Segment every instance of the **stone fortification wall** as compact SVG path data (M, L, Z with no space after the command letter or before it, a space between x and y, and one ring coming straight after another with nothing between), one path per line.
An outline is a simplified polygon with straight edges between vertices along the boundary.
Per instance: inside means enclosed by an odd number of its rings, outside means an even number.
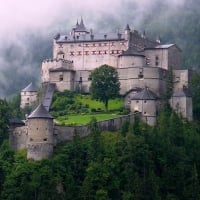
M135 67L141 66L141 67L145 66L145 57L143 56L137 55L133 56L135 55L127 55L125 56L120 56L119 59L119 63L118 67L120 68Z
M154 67L132 67L128 68L118 69L119 79L121 84L120 87L121 88L120 93L123 94L135 87L143 88L146 86L147 86L155 93L159 96L164 94L166 89L166 70Z
M185 70L173 70L173 87L174 91L178 91L176 90L183 88L183 86L190 87L190 84L192 76L192 71L187 69Z
M65 90L72 90L73 92L74 88L74 71L65 71L67 70L59 71L51 71L50 69L49 76L50 76L49 79L50 83L52 83L56 84L56 90L61 91L59 92L63 92Z
M10 145L16 150L19 150L28 147L29 151L29 156L31 156L31 158L38 159L38 160L46 155L48 157L53 154L52 149L52 145L56 146L55 145L61 142L74 140L73 139L73 138L75 131L82 137L86 137L89 133L89 130L88 125L82 126L63 126L55 125L53 129L53 139L46 136L44 133L46 130L46 128L41 127L42 133L39 129L36 128L41 126L36 124L35 127L31 126L32 129L36 129L36 133L29 135L29 140L28 137L28 128L27 126L12 128L10 129L9 136ZM98 123L99 126L101 130L118 130L125 121L133 122L135 114L129 114L131 115L126 115L119 117L99 122ZM48 139L42 142L44 143L38 142L34 142L36 141L40 138L41 142L44 138ZM50 144L48 140L52 141L50 142Z
M120 85L121 91L120 89L120 94L124 95L126 93L130 90L135 87L143 88L147 86L159 96L164 94L166 89L166 77L167 71L163 69L154 67L128 67L126 68L119 68L117 69L119 77ZM76 70L74 81L75 81L74 85L74 89L85 93L89 93L89 89L91 82L89 78L91 71L85 70L78 70L77 72Z
M157 67L168 70L168 49L147 49L149 50L145 50L146 61L146 65L150 67Z
M54 136L55 134L54 140L55 138L54 142L55 146L56 144L64 141L69 141L73 140L73 138L75 131L82 137L86 137L89 133L89 130L88 125L82 126L63 126L55 125L54 130ZM99 122L98 123L99 128L102 130L119 130L122 125L125 121L133 122L135 114L129 114L131 115L127 115L111 119Z
M81 92L85 93L89 93L89 88L91 83L91 79L89 77L91 73L91 71L85 70L78 70L77 72L76 70L74 81L75 79L75 87L74 89Z
M181 52L179 48L175 45L169 48L168 57L168 66L173 69L180 69L181 63Z
M187 118L190 122L193 118L192 109L192 98L190 97L173 97L170 99L170 103L173 109L179 114L181 114L182 117Z
M73 62L68 60L60 59L48 59L42 62L41 76L41 79L42 83L47 82L49 82L49 69L54 69L61 68L61 67L66 69L73 70Z
M9 142L11 146L14 150L17 150L26 148L27 144L28 133L28 129L27 126L24 126L20 127L10 127L9 130Z

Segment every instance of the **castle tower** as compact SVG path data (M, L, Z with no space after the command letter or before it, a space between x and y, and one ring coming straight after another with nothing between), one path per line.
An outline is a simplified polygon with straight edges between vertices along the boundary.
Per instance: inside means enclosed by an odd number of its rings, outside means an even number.
M176 113L181 115L182 117L187 118L187 120L191 121L193 117L192 106L192 97L188 89L184 85L183 88L179 89L175 92L173 94L170 100L170 102L171 106Z
M37 91L36 87L32 84L32 81L28 86L21 91L21 102L20 107L23 108L28 107L32 107L34 104L36 100L37 96Z
M125 40L130 40L130 34L131 30L129 26L129 25L128 23L125 29Z
M40 104L28 117L28 129L27 150L27 158L30 159L37 160L35 161L40 160L44 158L48 158L52 156L53 154L53 118L46 110L42 104Z
M142 117L143 121L150 125L155 125L156 123L157 106L157 102L158 98L149 88L145 87L142 91L137 93L132 97L131 104L131 112L140 112L142 113Z

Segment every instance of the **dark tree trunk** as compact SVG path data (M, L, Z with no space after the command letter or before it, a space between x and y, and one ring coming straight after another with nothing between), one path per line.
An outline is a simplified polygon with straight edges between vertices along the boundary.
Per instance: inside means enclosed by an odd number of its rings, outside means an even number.
M108 111L108 99L106 99L105 102L104 101L106 111Z

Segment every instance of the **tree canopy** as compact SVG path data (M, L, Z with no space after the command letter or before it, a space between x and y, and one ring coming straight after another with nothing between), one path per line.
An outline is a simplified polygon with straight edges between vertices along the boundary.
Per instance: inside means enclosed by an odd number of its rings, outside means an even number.
M93 98L99 100L104 103L106 110L108 109L108 103L109 99L111 99L119 95L120 85L120 83L118 77L118 73L116 69L110 66L105 64L95 69L91 74L91 78L92 80L90 88L90 92Z

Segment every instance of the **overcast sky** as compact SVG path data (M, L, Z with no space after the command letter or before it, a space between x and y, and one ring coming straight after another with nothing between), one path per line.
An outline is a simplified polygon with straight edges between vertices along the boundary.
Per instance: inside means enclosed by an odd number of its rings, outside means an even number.
M125 18L131 15L131 13L126 13L125 11L130 3L137 8L137 12L133 15L134 19L131 20L139 21L143 14L143 13L150 9L152 4L156 2L156 0L152 1L148 0L0 0L0 1L4 2L0 4L0 20L1 24L0 29L0 36L16 34L25 30L35 29L33 30L41 29L43 30L53 24L58 24L65 21L69 23L75 22L78 17L82 16L90 24L94 23L94 21L104 15L109 15L116 19ZM173 6L180 4L185 0L164 0L170 2ZM55 28L59 29L59 26ZM131 10L129 7L129 12Z
M4 2L0 4L0 16L1 22L0 31L0 35L6 34L11 31L15 33L17 32L24 31L24 29L32 29L43 28L47 27L52 24L57 20L58 22L66 19L70 19L75 21L78 16L80 18L81 15L86 16L86 15L91 16L91 14L106 12L113 14L113 11L119 8L120 3L121 5L121 0L4 0L6 1L0 0Z
M34 80L39 74L40 64L38 61L42 59L46 51L50 52L52 38L57 32L66 33L76 24L77 17L80 21L81 15L88 29L92 28L95 31L107 32L111 31L123 30L128 22L131 27L141 31L140 25L145 14L147 17L149 12L151 14L151 8L157 6L159 1L167 2L165 12L166 20L169 12L176 13L175 8L178 12L179 7L185 0L120 0L0 0L0 37L1 41L0 46L0 96L11 87L19 85L18 88L23 87L17 82L22 80L22 74L26 74L29 82L31 77ZM12 85L7 82L8 79L15 79ZM14 75L9 71L13 70L17 73ZM34 73L36 67L39 73Z

